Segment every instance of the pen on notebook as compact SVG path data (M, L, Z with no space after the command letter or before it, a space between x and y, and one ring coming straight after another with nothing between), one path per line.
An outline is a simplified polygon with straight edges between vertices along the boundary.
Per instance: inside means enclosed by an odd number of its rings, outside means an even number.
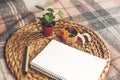
M29 56L30 51L28 50L30 50L30 46L26 46L26 52L27 50L25 60L25 66L24 70L25 74L28 72L28 68Z

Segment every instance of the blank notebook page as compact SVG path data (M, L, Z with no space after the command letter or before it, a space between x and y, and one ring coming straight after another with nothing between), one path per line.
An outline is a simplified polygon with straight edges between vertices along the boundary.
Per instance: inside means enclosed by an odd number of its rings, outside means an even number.
M62 43L55 40L52 40L36 57L30 62L36 64L39 66L47 70L52 72L53 73L61 76L65 78L65 80L98 80L98 79L104 68L106 63L106 60L100 58L89 54L76 49Z

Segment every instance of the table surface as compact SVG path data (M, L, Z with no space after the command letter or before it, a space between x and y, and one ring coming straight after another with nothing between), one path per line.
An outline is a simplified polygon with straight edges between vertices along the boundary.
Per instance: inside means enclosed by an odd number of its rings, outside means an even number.
M32 23L18 30L14 33L12 35L9 39L6 45L6 60L8 67L13 75L19 80L35 80L33 79L42 80L40 79L45 80L51 79L50 78L44 75L39 72L36 71L29 67L28 73L25 75L23 74L25 58L25 47L26 45L30 45L30 49L29 62L47 45L50 41L50 40L54 39L62 42L59 37L59 33L60 29L64 28L69 26L74 27L80 32L78 33L85 33L85 32L90 34L92 38L92 40L93 41L87 42L84 44L82 44L80 39L78 39L75 43L71 44L66 44L69 45L80 50L87 52L93 55L97 56L101 58L103 58L109 61L109 52L103 41L90 29L89 28L76 23L71 21L65 20L58 20L57 22L56 20L56 25L54 27L54 31L53 35L49 37L45 37L42 33L42 28L40 23L38 22ZM100 77L100 80L103 80L109 68L109 62L108 62L103 72Z

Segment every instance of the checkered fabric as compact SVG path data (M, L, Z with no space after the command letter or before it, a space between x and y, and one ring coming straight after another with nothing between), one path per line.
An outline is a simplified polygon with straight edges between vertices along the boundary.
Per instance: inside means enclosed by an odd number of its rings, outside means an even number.
M55 11L61 10L64 12L65 16L65 18L76 22L80 24L85 25L89 27L95 31L101 38L105 42L107 46L110 51L111 58L111 62L110 69L105 80L120 80L120 0L0 0L0 80L15 80L15 78L11 74L9 71L5 62L5 56L4 58L5 50L5 44L7 40L13 32L22 27L23 27L28 24L36 21L36 17L41 15L41 11L40 13L35 7L36 4L39 5L46 7L44 8L51 7L55 9Z

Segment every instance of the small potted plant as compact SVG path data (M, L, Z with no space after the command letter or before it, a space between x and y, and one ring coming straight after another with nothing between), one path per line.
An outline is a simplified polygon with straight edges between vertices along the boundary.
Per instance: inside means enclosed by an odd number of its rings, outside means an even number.
M60 33L62 41L65 41L63 42L70 44L68 43L73 43L77 41L78 30L77 32L76 28L70 27L66 27L62 29L61 29Z
M41 17L37 17L40 21L41 25L42 23L43 34L46 36L51 36L53 32L54 28L53 28L55 25L55 20L57 13L62 20L64 17L63 12L62 11L58 11L55 15L54 10L55 9L50 8L44 9L43 7L36 5L36 9L37 8L42 11L43 11L43 15Z

